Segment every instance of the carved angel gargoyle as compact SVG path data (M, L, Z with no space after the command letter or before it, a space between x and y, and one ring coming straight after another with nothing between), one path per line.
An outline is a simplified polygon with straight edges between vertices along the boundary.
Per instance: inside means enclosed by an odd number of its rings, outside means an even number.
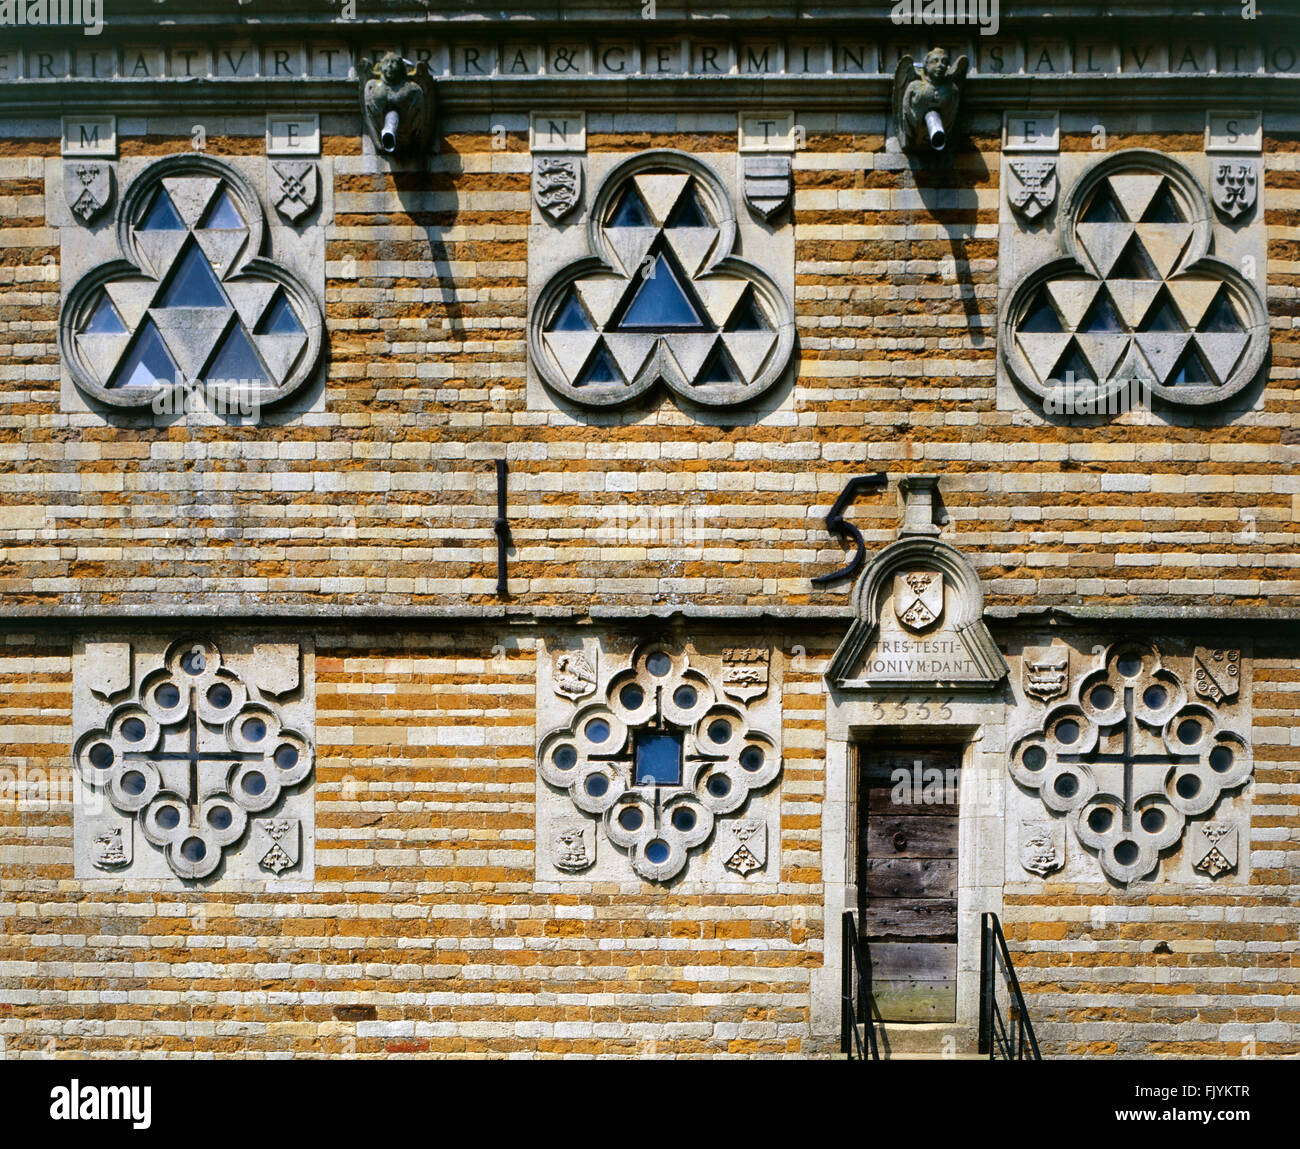
M954 124L969 63L967 56L960 56L954 66L946 49L934 48L926 55L923 69L917 70L910 55L901 56L896 70L893 97L893 106L900 145L907 152L943 150Z
M363 58L357 63L363 116L371 136L383 152L394 155L420 154L427 150L435 119L436 100L434 82L424 61L412 65L395 52L388 52L376 62Z

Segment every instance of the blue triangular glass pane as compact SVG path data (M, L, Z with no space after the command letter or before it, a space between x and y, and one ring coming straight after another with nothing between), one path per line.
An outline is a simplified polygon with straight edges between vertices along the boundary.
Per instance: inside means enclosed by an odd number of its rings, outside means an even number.
M737 384L743 381L726 351L719 345L713 352L695 381L696 385L711 384Z
M710 227L714 226L700 202L693 181L687 187L672 210L666 223L666 227Z
M1081 333L1122 333L1125 329L1110 299L1103 290L1097 297L1085 316L1078 329Z
M654 227L653 222L645 205L633 186L629 183L610 215L606 226L615 228L624 227Z
M199 226L205 229L236 230L243 229L246 225L234 204L228 191L223 187L209 207Z
M179 371L152 320L146 318L134 342L114 374L110 386L119 387L168 385L179 380Z
M216 354L205 373L205 382L212 383L260 385L269 385L268 375L242 326L236 323L222 341Z
M1049 379L1060 385L1068 385L1085 381L1095 382L1095 372L1083 357L1077 344L1072 340L1067 351L1058 362Z
M1032 305L1027 309L1019 327L1020 331L1027 333L1061 333L1063 329L1059 318L1049 299L1045 288L1040 288Z
M1082 216L1080 222L1089 223L1112 223L1125 222L1125 218L1115 198L1108 185L1103 185L1093 197L1088 207Z
M145 215L138 226L138 230L146 231L153 230L166 231L185 230L185 226L166 192L160 188Z
M624 380L607 348L602 342L575 382L575 386L599 384L622 384Z
M709 326L686 294L671 266L661 251L656 257L649 274L643 277L633 298L616 325L619 330L652 330L666 328L708 330Z
M1134 236L1119 259L1110 272L1110 278L1120 280L1160 279L1160 276L1141 242Z
M1154 304L1139 327L1139 332L1184 332L1186 327L1167 292L1162 289Z
M766 332L773 329L756 302L754 290L751 286L746 291L723 329L729 332Z
M282 289L277 293L259 321L255 329L256 334L305 334L304 328L288 302Z
M1171 385L1207 385L1214 383L1201 357L1194 348L1190 347L1178 365L1168 381Z
M1167 180L1148 206L1142 217L1141 222L1160 223L1184 223L1185 219L1169 186Z
M571 288L564 301L555 313L548 328L551 331L589 331L596 330L577 297L576 291Z
M99 300L86 323L80 331L84 334L125 334L127 329L106 294L101 294Z
M1230 333L1237 334L1243 332L1243 327L1227 297L1226 290L1221 289L1202 320L1199 330L1208 333Z
M229 304L206 258L191 238L177 264L165 289L155 305L162 308L175 307L224 307Z

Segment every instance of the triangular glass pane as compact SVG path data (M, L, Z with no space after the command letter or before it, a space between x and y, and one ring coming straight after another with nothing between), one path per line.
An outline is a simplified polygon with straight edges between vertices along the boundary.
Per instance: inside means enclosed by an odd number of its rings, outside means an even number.
M772 330L772 326L757 304L753 287L748 287L724 328L728 332L767 332Z
M201 251L191 238L178 261L164 290L154 305L161 308L176 307L226 307L228 303L215 275Z
M1160 279L1159 274L1145 249L1138 238L1134 235L1109 274L1111 278L1128 280L1147 279Z
M1211 376L1204 362L1194 346L1189 345L1188 349L1167 380L1167 385L1182 385L1199 386L1214 385L1215 381Z
M276 334L292 334L305 335L305 330L287 300L285 294L282 290L277 293L257 324L254 332L259 335Z
M106 294L101 294L99 300L81 331L82 334L124 334L128 330Z
M1063 329L1059 318L1051 303L1045 288L1040 288L1033 302L1025 312L1019 327L1020 331L1028 333L1061 333Z
M268 375L242 326L237 321L222 341L205 374L205 382L214 383L258 385L270 385Z
M591 359L574 382L574 386L595 385L622 384L624 380L615 362L602 341Z
M1097 334L1123 333L1125 329L1108 295L1104 291L1099 293L1082 320L1077 330L1082 333Z
M1139 332L1184 332L1186 327L1168 292L1162 289L1139 328Z
M1244 329L1228 298L1226 289L1221 289L1203 318L1199 328L1201 332L1240 334Z
M629 183L610 214L606 226L611 228L632 227L655 227L654 223L644 203L633 185Z
M547 330L552 331L591 331L595 328L578 298L576 291L571 288L560 307L556 310Z
M1146 209L1140 222L1153 223L1185 223L1185 217L1166 181Z
M245 222L239 213L227 189L223 187L212 202L200 224L201 229L238 230L245 228Z
M666 227L696 227L709 228L715 226L700 202L693 180L680 197L666 222Z
M716 384L741 384L743 381L733 362L722 346L718 345L712 353L695 380L695 385Z
M1095 373L1084 357L1077 343L1073 340L1051 373L1050 380L1059 385L1068 385L1084 381L1095 382Z
M145 215L137 226L137 230L150 231L166 231L185 230L185 226L166 192L160 188Z
M1103 184L1094 195L1084 213L1080 218L1080 222L1089 223L1116 223L1125 222L1125 217L1108 184Z
M152 320L146 318L135 340L115 372L109 386L115 387L150 386L168 385L179 380L180 373Z
M668 258L661 250L656 256L649 274L644 277L632 299L615 325L614 330L657 330L665 328L699 330L712 329L683 288Z

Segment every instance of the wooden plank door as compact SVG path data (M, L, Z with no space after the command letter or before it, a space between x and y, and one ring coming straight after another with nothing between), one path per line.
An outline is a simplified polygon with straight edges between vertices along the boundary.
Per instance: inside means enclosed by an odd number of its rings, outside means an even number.
M952 748L874 749L860 748L858 874L861 932L868 944L873 970L873 994L880 1017L886 1021L925 1022L955 1021L956 1003L958 790L960 751Z

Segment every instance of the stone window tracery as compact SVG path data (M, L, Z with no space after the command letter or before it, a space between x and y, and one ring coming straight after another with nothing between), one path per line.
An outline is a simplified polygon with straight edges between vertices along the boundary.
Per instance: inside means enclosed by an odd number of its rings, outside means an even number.
M747 402L770 388L788 367L793 347L793 311L787 298L766 271L735 254L737 224L730 194L708 166L680 152L650 152L619 165L606 177L594 199L587 226L588 256L557 270L540 293L529 324L530 357L539 375L556 393L583 406L606 407L629 403L660 381L682 398L707 406L728 406Z
M293 271L263 254L267 229L264 211L250 183L234 168L208 156L174 156L155 162L138 175L122 198L116 225L118 257L100 264L79 279L69 292L60 315L59 346L72 381L88 397L117 408L148 408L166 388L183 385L222 389L229 407L253 409L279 401L298 389L314 372L323 346L323 321L318 301Z
M746 815L749 799L780 776L783 761L775 737L752 722L748 704L752 688L738 687L728 693L725 680L719 684L692 664L692 658L654 643L635 650L627 667L614 674L599 697L579 705L566 725L543 736L538 749L539 772L547 784L567 792L576 810L598 819L605 838L628 855L635 874L652 881L668 881L686 869L691 853L708 842L721 822ZM761 665L763 692L767 690L767 663L757 659L735 663L755 675ZM722 860L728 865L748 834Z
M1013 289L1003 310L1000 344L1003 362L1017 384L1041 399L1058 398L1086 410L1083 399L1123 409L1113 398L1122 391L1147 392L1170 403L1193 406L1219 403L1238 393L1257 376L1267 351L1268 318L1261 292L1236 266L1214 255L1213 211L1205 191L1183 164L1159 153L1136 150L1111 156L1080 176L1061 205L1060 255L1028 272Z
M1188 818L1212 812L1221 796L1245 784L1252 777L1253 757L1249 743L1222 714L1203 671L1197 681L1198 702L1151 644L1130 641L1113 644L1062 701L1048 706L1032 729L1014 742L1009 755L1010 773L1020 785L1037 794L1048 811L1065 815L1079 842L1095 854L1104 873L1126 884L1153 874L1162 852L1181 847ZM1041 665L1033 664L1034 682L1046 683Z

